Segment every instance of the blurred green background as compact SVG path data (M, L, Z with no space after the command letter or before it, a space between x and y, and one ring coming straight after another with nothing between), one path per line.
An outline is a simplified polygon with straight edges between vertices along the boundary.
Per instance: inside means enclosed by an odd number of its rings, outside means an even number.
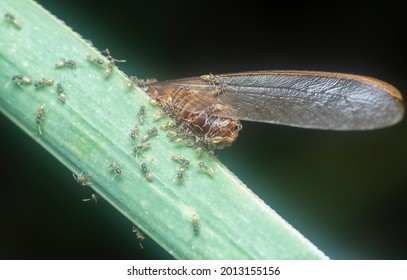
M406 22L402 2L378 1L348 5L342 2L331 2L321 5L291 1L271 1L266 5L259 1L251 1L239 4L198 1L140 1L120 0L107 2L87 0L40 0L41 4L101 50L108 48L117 59L126 59L127 63L118 66L128 74L164 80L205 74L278 69L335 71L373 76L391 83L407 96L407 70L405 46L402 41L406 33ZM311 130L247 122L237 142L227 150L217 152L218 157L262 199L332 259L407 259L406 225L407 193L406 161L407 149L407 122L403 122L394 127L368 132L338 132ZM0 259L158 259L171 257L150 239L145 240L142 251L135 236L131 231L133 225L106 203L84 203L80 200L91 195L92 191L75 183L70 172L9 121L0 115L2 158L0 200Z

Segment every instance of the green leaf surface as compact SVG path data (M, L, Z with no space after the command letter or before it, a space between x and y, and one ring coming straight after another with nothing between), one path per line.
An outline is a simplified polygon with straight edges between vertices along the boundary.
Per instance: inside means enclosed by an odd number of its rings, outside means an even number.
M141 89L127 87L127 77L115 67L107 79L103 75L108 61L85 40L33 1L23 0L2 0L0 4L0 12L13 14L22 28L4 18L0 25L0 110L4 114L73 172L90 178L89 186L177 259L325 259L325 255L293 228L260 199L219 161L205 153L200 156L196 155L195 148L175 143L160 126L170 120L166 117L158 121L153 121L153 116L159 113L159 109L151 105L148 98ZM141 140L133 141L129 135L136 124L139 128L139 138L155 126L159 132L146 140L152 147L137 155L133 153L134 147L141 144ZM175 155L184 157L190 161L182 180L176 178L181 165L171 158ZM59 68L54 67L62 59L76 61L76 68L67 67ZM17 80L12 80L13 74L32 78L32 83L18 85ZM34 83L44 78L55 80L53 85L36 88ZM65 103L60 102L56 83L62 83L66 99ZM88 54L104 60L106 65L100 66L87 60ZM109 167L113 162L119 163L123 174L116 176L113 169ZM141 168L142 162L146 164L153 178L149 181ZM39 126L35 123L41 104L45 110ZM141 106L145 106L145 121L141 125L138 113ZM213 170L213 176L197 166L201 161ZM199 234L194 233L193 214L198 218Z

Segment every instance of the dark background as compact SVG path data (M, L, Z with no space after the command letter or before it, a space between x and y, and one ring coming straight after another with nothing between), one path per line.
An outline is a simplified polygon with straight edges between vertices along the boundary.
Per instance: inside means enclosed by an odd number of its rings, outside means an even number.
M252 1L225 3L198 1L139 1L121 0L105 2L89 0L41 0L40 3L100 49L109 48L114 56L128 61L118 66L128 74L142 77L155 77L161 80L216 73L279 69L335 71L373 76L393 84L406 96L407 92L407 69L404 39L406 32L405 12L402 6L389 1L347 4L341 1L322 4L287 1ZM407 259L406 200L407 190L406 166L407 122L403 122L394 127L368 132L336 132L312 130L245 122L244 129L236 143L230 148L217 153L220 159L269 205L330 257L336 259ZM147 238L142 251L132 230L132 224L106 203L83 203L81 199L90 196L92 192L75 184L70 172L3 116L0 116L2 157L0 200L0 259L158 259L172 257Z

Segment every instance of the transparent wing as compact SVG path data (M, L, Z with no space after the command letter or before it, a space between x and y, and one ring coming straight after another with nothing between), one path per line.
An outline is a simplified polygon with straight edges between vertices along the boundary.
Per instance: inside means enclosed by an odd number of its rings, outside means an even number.
M182 86L192 89L195 97L209 104L220 104L226 109L216 113L221 115L228 116L244 120L280 124L300 127L335 130L367 130L389 126L398 122L403 118L404 110L403 100L399 91L387 83L368 77L346 74L322 72L296 71L265 71L218 75L214 82L206 81L201 78L193 78L162 82L160 86L176 88Z

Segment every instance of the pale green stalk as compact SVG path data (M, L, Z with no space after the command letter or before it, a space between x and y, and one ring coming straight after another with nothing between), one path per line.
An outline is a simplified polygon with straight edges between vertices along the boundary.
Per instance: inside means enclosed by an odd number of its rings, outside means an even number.
M89 176L91 182L89 186L176 258L183 259L318 259L326 257L321 252L264 203L219 161L206 155L197 156L194 149L174 143L160 127L168 118L155 122L151 118L160 111L152 106L142 90L128 87L125 75L115 69L107 79L103 77L104 68L87 61L87 55L102 58L101 54L65 25L34 2L27 0L1 0L0 12L13 14L20 21L21 29L4 19L0 23L0 110L4 114L73 172ZM133 149L141 141L133 142L129 135L135 124L139 124L140 136L153 127L158 127L159 133L146 141L152 146L139 155L132 154ZM181 165L172 159L172 155L181 155L191 162L180 182L175 176ZM58 69L54 66L62 58L74 60L78 66L74 69L67 67ZM34 82L19 86L11 77L18 74L30 77ZM54 85L34 89L33 83L43 78L54 79ZM42 135L34 122L41 104L46 108L40 124ZM58 98L56 83L63 84L66 97L65 105ZM145 123L140 126L137 114L141 105L146 107ZM124 174L115 177L113 170L108 165L117 161ZM213 170L213 176L198 168L200 160ZM192 222L193 214L199 218L199 234L195 234ZM153 177L150 182L140 167L145 162Z

